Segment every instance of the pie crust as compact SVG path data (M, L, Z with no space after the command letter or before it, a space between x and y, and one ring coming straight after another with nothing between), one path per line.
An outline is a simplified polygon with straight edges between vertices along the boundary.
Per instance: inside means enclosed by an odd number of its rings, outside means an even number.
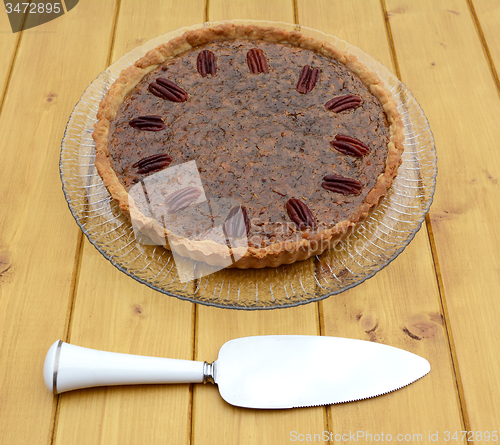
M348 236L371 215L391 186L399 167L403 150L403 124L391 94L376 74L370 71L352 55L342 51L327 42L321 41L294 31L288 31L273 27L263 27L252 25L221 24L217 26L190 31L152 50L130 67L122 71L119 77L106 94L100 105L93 135L96 145L95 165L109 193L132 222L136 226L153 241L182 256L216 266L228 267L228 258L240 258L230 266L243 269L250 268L275 267L284 264L289 264L318 255L331 248ZM262 41L274 44L285 44L311 51L342 64L350 70L379 102L386 117L388 128L387 154L382 170L374 180L374 184L360 204L349 217L330 226L319 225L317 229L295 230L296 236L261 246L250 245L228 249L227 245L211 240L190 239L166 229L156 219L144 214L113 167L110 145L113 122L117 119L120 106L146 76L164 63L194 48L215 42L230 41L237 39L254 42Z

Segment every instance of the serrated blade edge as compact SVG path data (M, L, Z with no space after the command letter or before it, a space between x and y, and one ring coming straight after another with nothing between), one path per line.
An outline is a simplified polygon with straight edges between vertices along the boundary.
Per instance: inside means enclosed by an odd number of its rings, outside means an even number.
M348 400L331 403L326 404L314 405L299 405L292 407L295 408L301 408L316 407L323 406L336 405L345 403L356 402L364 400L366 400L378 397L385 395L390 394L401 389L410 385L418 380L419 380L430 372L430 368L429 371L420 377L415 380L410 382L405 385L399 387L386 392L368 397Z

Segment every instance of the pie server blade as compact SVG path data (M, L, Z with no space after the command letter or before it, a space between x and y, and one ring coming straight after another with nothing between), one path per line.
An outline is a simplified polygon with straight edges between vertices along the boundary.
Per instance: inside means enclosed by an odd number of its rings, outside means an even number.
M217 384L222 397L226 402L239 407L266 409L280 409L334 404L354 401L377 396L394 391L415 381L427 374L431 370L428 361L417 355L394 347L362 340L321 336L276 335L247 337L230 340L221 347L217 360L210 364L206 362L141 356L101 351L68 344L59 340L50 347L44 363L44 378L47 388L55 394L76 389L98 386L158 383L198 383L210 381Z

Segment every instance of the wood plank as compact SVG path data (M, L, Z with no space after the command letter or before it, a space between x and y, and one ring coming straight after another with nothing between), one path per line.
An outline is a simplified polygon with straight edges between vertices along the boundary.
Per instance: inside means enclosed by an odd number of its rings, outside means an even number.
M77 295L71 325L71 343L83 346L115 352L185 359L193 359L193 305L156 292L127 277L104 259L90 243L85 243L83 258ZM59 410L55 444L103 443L159 443L167 436L175 443L187 443L189 436L191 400L190 385L149 385L143 386L90 389L60 395Z
M275 411L263 410L251 410L233 407L222 400L216 388L211 385L199 385L194 387L193 434L193 444L208 444L232 443L249 444L280 444L289 443L292 431L302 432L306 431L321 432L326 428L324 421L325 411L324 407ZM197 329L196 356L197 360L215 361L221 346L228 340L245 336L286 334L305 335L319 335L317 312L317 304L312 303L305 306L287 309L279 309L271 311L243 311L225 310L199 306L197 312Z
M8 77L14 62L15 51L22 33L13 33L11 27L7 14L0 14L0 55L1 59L0 68L0 93L2 96L7 84ZM1 111L2 99L0 95L0 109Z
M309 430L320 432L324 430L325 409L321 407L304 409L269 411L247 410L233 407L224 402L220 397L217 390L209 385L194 387L193 436L193 443L202 445L228 443L251 444L278 444L290 442L291 432ZM245 311L223 310L202 306L197 307L196 344L196 356L198 360L216 360L219 348L228 340L249 335L300 334L319 335L317 304L309 304L296 308L267 311ZM278 20L292 23L294 15L291 1L280 1L271 3L263 1L242 2L210 0L209 20L221 20L242 17L257 20ZM231 289L238 287L249 297L255 296L255 278L252 271L244 272L223 271L232 280ZM277 286L275 292L284 293L274 281ZM301 266L306 268L310 266L308 261ZM268 274L273 275L274 270L270 270ZM211 289L205 291L210 295ZM289 276L293 284L294 278Z
M194 305L154 291L126 276L104 259L89 242L85 239L74 309L71 321L71 342L84 346L118 352L185 359L193 359L194 333ZM143 387L130 387L91 389L61 395L55 444L98 443L140 443L149 444L164 443L166 437L173 443L188 443L190 439L191 385L154 385ZM189 3L156 1L140 2L133 0L121 0L111 60L116 60L128 51L161 34L204 20L204 0Z
M360 432L373 434L385 432L395 440L398 434L421 434L425 442L429 432L448 428L461 430L460 411L445 326L443 326L439 295L427 232L425 225L402 254L387 267L372 278L353 289L320 302L324 325L322 332L326 335L363 339L387 344L413 352L428 359L432 368L430 375L410 386L391 394L369 400L331 407L328 418L330 431L337 433ZM337 2L316 1L298 1L300 23L335 35L359 47L393 70L390 48L385 26L384 15L379 1L352 2L346 0ZM366 437L358 437L362 443L371 442ZM330 17L340 18L331 22Z
M500 73L500 34L498 31L500 20L500 4L494 0L475 0L470 2L471 4L473 13L475 13L482 33L485 40L486 50L493 64L492 68L497 81L497 89L500 88L499 71Z
M0 416L0 434L4 443L33 444L46 444L51 440L57 399L46 390L41 373L47 348L57 339L66 335L74 281L76 253L81 234L68 209L61 190L58 167L60 143L69 114L86 86L106 64L113 11L113 3L84 2L79 8L80 16L69 15L24 32L0 118L0 126L3 130L0 134L2 177L0 184L1 207L0 218L0 253L2 266L0 278ZM92 17L92 27L80 17Z
M230 1L224 0L209 0L209 20L213 21L238 19L280 21L288 23L294 23L294 12L292 0L278 0L271 2L266 2L262 0L253 1L239 0L234 0Z
M499 339L497 321L500 310L500 302L497 297L500 241L497 222L500 216L498 177L500 155L497 149L500 132L492 117L500 114L499 96L467 2L456 0L413 2L409 1L389 0L387 6L402 78L413 92L429 118L435 137L439 161L438 187L430 214L437 258L443 286L443 302L451 330L456 363L463 387L465 427L476 432L498 430L498 401L500 397L500 359L498 355Z
M121 3L118 25L116 32L114 47L112 58L113 61L129 51L151 39L169 32L177 30L179 28L203 23L205 19L205 0L196 0L190 1L188 5L181 2L169 0L165 1L156 0L138 5L135 1L127 0Z

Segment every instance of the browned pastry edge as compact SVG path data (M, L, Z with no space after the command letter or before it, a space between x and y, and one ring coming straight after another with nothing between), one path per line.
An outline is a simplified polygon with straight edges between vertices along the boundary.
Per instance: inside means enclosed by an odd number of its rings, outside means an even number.
M304 35L296 31L287 31L273 27L262 27L250 25L222 24L217 26L189 31L150 51L130 67L122 71L119 77L110 88L99 107L93 135L96 145L95 163L97 170L112 198L117 201L121 210L154 241L181 255L216 266L223 266L227 263L229 255L227 247L210 240L196 241L177 236L173 233L165 230L157 221L142 214L118 178L111 165L108 144L111 122L116 117L118 109L128 93L134 88L145 75L167 60L194 47L214 41L235 39L263 40L268 42L287 43L316 52L342 63L355 73L382 105L389 123L390 138L385 170L379 177L362 204L350 219L343 221L328 229L323 230L299 241L284 241L261 248L249 247L241 252L234 248L233 255L241 258L231 266L242 269L253 268L274 267L284 264L290 264L322 253L344 239L371 215L391 186L401 162L404 136L402 120L392 96L375 73L371 72L354 56L337 48L331 44Z

